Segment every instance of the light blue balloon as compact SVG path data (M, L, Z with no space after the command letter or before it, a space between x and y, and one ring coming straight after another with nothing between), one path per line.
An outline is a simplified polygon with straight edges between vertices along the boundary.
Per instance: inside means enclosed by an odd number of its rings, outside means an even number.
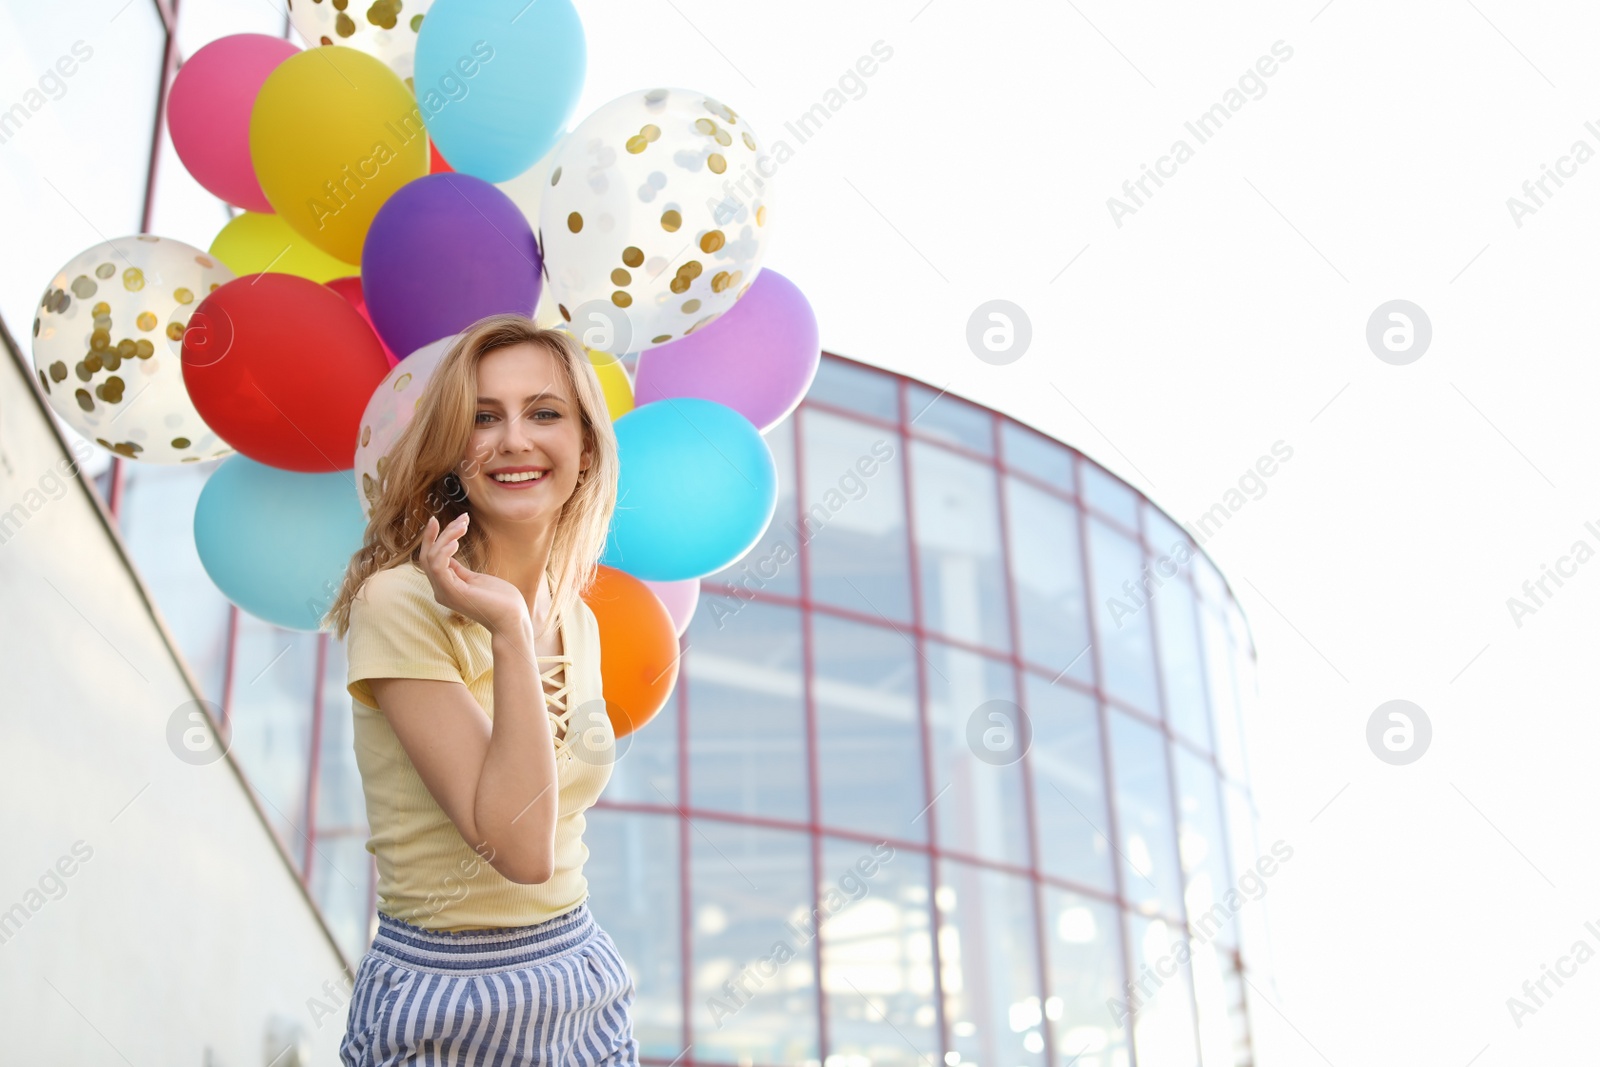
M366 522L356 494L352 492L353 472L303 473L267 466L236 453L213 471L201 491L195 510L194 537L200 560L211 579L229 600L250 614L281 627L301 631L320 630L320 620L337 595L351 557L362 545Z
M507 181L532 167L563 136L582 89L586 64L585 39L580 18L569 0L436 0L424 17L417 39L413 84L428 132L453 170L493 182Z
M760 540L775 512L777 496L776 464L765 440L751 422L729 406L699 398L668 398L637 407L614 421L620 457L618 499L601 562L643 580L672 581L707 576L738 560Z

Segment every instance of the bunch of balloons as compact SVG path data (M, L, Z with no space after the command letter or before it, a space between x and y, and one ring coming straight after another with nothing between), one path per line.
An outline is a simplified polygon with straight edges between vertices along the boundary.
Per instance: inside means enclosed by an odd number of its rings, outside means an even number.
M165 112L176 154L201 186L239 210L204 250L150 234L99 243L66 263L46 287L33 327L33 355L43 393L68 425L126 459L158 464L226 459L210 476L195 509L195 541L207 573L238 607L286 629L316 630L362 537L388 453L449 344L479 317L511 311L569 332L587 348L604 388L621 453L620 496L591 605L602 625L608 700L626 693L626 733L664 704L676 679L676 644L697 607L699 579L734 563L760 540L776 508L776 468L762 434L790 414L809 387L821 358L815 316L795 285L762 265L773 223L775 166L748 119L708 94L679 88L643 88L606 103L569 130L586 71L585 34L570 0L390 0L367 4L293 3L288 14L309 48L257 33L222 37L189 56L171 85Z

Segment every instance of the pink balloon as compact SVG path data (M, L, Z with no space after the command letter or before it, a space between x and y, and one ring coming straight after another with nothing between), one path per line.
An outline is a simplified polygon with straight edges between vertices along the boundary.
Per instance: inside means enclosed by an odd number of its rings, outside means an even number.
M692 578L683 580L666 582L646 580L641 580L651 590L667 609L679 637L684 634L696 610L700 592L700 578Z
M370 328L374 325L366 306L360 276L347 276L330 280L324 283L343 297L358 311ZM377 335L374 327L374 333L378 337L391 368L400 360L382 339L381 335Z
M687 337L645 350L638 359L634 398L638 406L666 398L695 397L715 401L737 410L763 432L780 422L797 406L809 388L821 363L817 322L808 301L794 284L768 267L760 271L743 297L719 317Z
M247 210L265 213L273 211L256 177L249 154L249 123L251 110L263 81L283 60L301 50L282 38L261 34L238 34L221 38L202 47L182 65L171 86L167 104L167 120L173 144L181 161L200 185L223 200Z

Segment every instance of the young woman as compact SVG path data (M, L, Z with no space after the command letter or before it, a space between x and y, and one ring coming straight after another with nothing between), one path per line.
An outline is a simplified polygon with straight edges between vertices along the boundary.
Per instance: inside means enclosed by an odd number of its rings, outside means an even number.
M588 911L583 817L609 779L615 742L601 692L599 625L581 596L592 579L616 500L618 449L600 384L586 355L572 338L515 315L496 315L476 322L446 353L387 458L365 537L328 617L347 642L355 747L378 872L378 931L356 974L340 1056L345 1066L419 1063L637 1065L630 1013L636 991L614 944Z

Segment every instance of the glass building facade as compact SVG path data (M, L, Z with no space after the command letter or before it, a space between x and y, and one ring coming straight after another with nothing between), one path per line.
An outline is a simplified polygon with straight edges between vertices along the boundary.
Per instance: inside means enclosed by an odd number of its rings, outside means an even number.
M682 640L682 674L667 707L628 743L586 833L591 904L636 977L635 1031L647 1063L662 1065L1241 1067L1251 1064L1249 985L1270 970L1261 906L1236 891L1260 858L1239 723L1255 691L1250 632L1225 582L1180 526L1089 458L1004 416L861 363L827 354L809 396L792 417L766 434L779 467L779 510L765 538L737 564L703 581L700 608ZM173 469L106 459L94 479L276 833L353 966L374 931L374 873L352 743L343 646L326 635L283 631L232 608L207 578L192 544L193 505L215 462ZM0 315L24 346L33 297L53 269L104 235L152 231L204 247L229 214L182 171L162 127L161 99L183 56L225 32L288 32L281 13L258 1L190 5L117 0L103 12L120 30L96 55L110 85L149 87L110 127L96 113L107 89L74 90L7 138L1 175L8 202L39 205L32 217L9 221L14 249L0 268ZM68 150L93 128L145 177L143 196L111 202L130 182L48 180L25 161ZM0 13L6 59L43 70L64 46L40 7Z
M1266 966L1258 905L1218 906L1260 856L1238 722L1254 692L1253 655L1246 624L1224 581L1186 533L1143 497L1079 453L1014 421L902 377L828 354L804 404L766 436L779 466L779 509L764 539L737 564L704 580L698 612L682 639L681 679L665 710L630 739L586 832L592 907L635 972L637 1035L649 1061L662 1064L990 1065L1238 1067L1251 1063L1246 977ZM353 963L373 932L373 871L351 738L342 643L323 635L282 631L232 608L203 574L189 532L194 502L212 464L168 468L120 463L100 478L104 493L120 478L119 525L277 831ZM984 730L1005 734L996 755Z

